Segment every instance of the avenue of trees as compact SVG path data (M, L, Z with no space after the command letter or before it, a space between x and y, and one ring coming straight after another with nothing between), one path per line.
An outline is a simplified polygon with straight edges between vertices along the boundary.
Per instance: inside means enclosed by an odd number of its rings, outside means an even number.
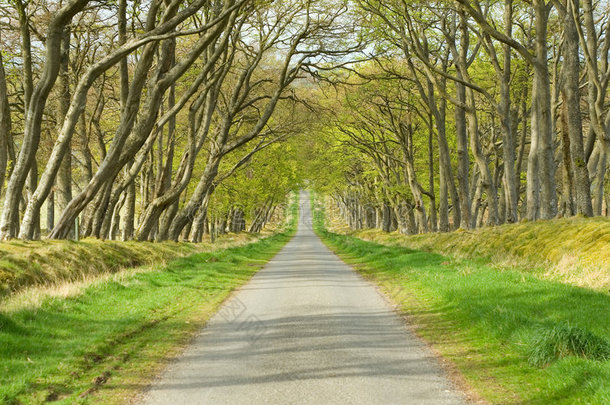
M349 10L341 1L303 0L274 1L270 0L0 0L0 164L1 188L0 239L72 238L77 223L82 236L116 239L200 241L205 232L260 231L297 182L295 148L287 139L305 131L313 111L294 89L310 81L319 64L326 67L350 52L345 40L355 30L344 16Z
M568 216L609 215L610 101L607 90L610 79L610 5L607 1L573 0L485 1L315 0L0 0L0 239L72 238L78 224L80 236L114 239L201 241L203 235L234 231L260 231L294 188L307 183L332 197L352 227L418 233Z
M318 176L315 181L322 191L330 195L351 227L396 230L406 233L442 231L569 216L610 215L608 163L610 155L610 113L608 91L610 76L610 4L605 1L576 0L482 1L355 0L363 35L371 40L364 52L367 58L330 77L334 85L328 88L327 125L320 133L321 141L314 147Z

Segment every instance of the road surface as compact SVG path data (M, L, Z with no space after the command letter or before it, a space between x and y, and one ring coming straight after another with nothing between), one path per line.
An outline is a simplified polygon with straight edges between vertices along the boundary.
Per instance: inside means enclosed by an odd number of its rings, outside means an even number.
M364 280L326 248L312 230L308 195L301 192L299 228L295 236L274 259L224 305L192 343L143 394L141 403L148 405L237 404L465 404L464 397L453 388L429 351L409 333L402 319L396 315L373 285Z

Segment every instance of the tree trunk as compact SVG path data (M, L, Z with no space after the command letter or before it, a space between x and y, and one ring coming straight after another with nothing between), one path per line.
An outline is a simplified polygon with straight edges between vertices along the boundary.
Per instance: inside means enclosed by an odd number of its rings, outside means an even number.
M487 225L496 225L498 222L498 205L496 185L492 177L487 156L483 153L479 133L476 101L474 91L471 87L458 84L458 96L463 98L464 107L463 112L465 116L467 128L462 130L468 133L468 138L471 150L481 175L481 181L487 195L489 210L489 214L487 220ZM468 66L469 32L465 13L462 6L458 11L460 19L459 27L460 37L460 50L457 56L456 62L458 73L458 78L471 83ZM465 193L468 188L466 183L468 178L467 171L461 177ZM458 135L458 145L460 144L459 139L460 135ZM460 125L464 125L463 121Z
M17 230L12 225L26 179L28 174L32 168L38 148L43 115L49 94L54 85L60 70L61 51L64 29L70 22L73 16L82 10L89 0L71 0L55 14L49 25L46 37L46 55L44 68L37 84L33 90L31 100L27 106L23 140L19 154L8 184L2 214L0 218L0 239L8 239L14 237ZM30 221L34 222L38 215L32 212Z
M455 119L457 150L457 174L459 201L461 213L460 228L469 229L471 216L470 207L470 197L468 183L469 175L468 175L470 163L468 148L468 134L466 120L466 111L464 106L467 104L467 92L464 84L456 82L456 97L459 104L455 108ZM469 34L465 15L460 6L459 11L460 48L459 54L455 55L457 59L457 65L460 67L457 71L457 77L462 80L466 79L468 66ZM470 133L471 137L479 135ZM451 39L454 45L455 39Z
M57 122L62 123L69 110L70 104L70 91L69 62L70 40L71 32L69 28L64 29L64 35L61 48L61 63L58 83L59 95L58 99L59 101L58 117ZM72 199L72 161L71 146L68 151L64 156L58 173L56 189L55 187L59 213L64 210ZM61 124L59 124L59 130L61 130ZM23 235L25 239L28 236Z
M515 223L518 219L518 207L519 197L518 176L515 169L516 156L515 155L516 143L512 120L510 86L512 72L511 65L511 48L508 44L503 44L504 65L500 82L500 101L499 106L501 113L502 134L503 138L504 181L506 200L506 214L504 217L508 223ZM506 35L512 36L513 13L512 0L506 0L504 11L504 27Z
M54 221L55 223L54 216L55 218L54 195L54 191L52 191L49 195L49 196L46 202L47 206L47 234L54 226Z
M523 162L525 153L528 135L528 128L527 124L528 120L528 110L527 100L528 88L524 87L521 105L521 126L522 124L518 156L516 164L516 181L518 189L518 195L520 195L522 187L522 178L521 178ZM526 215L527 209L527 204L523 204L520 210L518 219L522 218Z
M482 186L486 191L489 210L487 220L487 224L492 226L498 224L498 201L496 187L489 168L489 164L485 155L482 151L480 141L478 126L478 120L476 114L476 108L473 89L466 89L468 104L467 112L470 144L470 145L481 176L480 180Z
M134 233L135 212L136 196L136 187L135 182L132 181L125 191L127 195L126 199L126 203L124 216L124 224L122 238L123 241L132 240Z
M460 228L466 229L470 229L470 199L468 183L469 175L469 167L470 165L468 147L468 138L466 128L466 117L464 108L456 105L455 114L456 137L457 145L457 158L458 164L457 169L458 191L461 210L461 217ZM466 93L464 85L456 82L456 90L457 100L466 105Z
M562 71L564 75L564 88L565 92L564 101L566 109L571 161L570 177L574 178L575 194L575 203L576 213L586 216L593 216L590 189L590 182L586 165L580 106L580 89L579 85L580 73L579 38L575 22L571 13L579 13L578 0L566 1L567 5L564 20L564 62Z
M159 231L157 235L156 241L161 242L159 241L164 241L168 239L169 229L173 220L175 216L179 210L179 202L177 199L164 213L163 217L162 217L160 222Z
M382 209L382 226L381 228L383 232L391 232L392 222L391 214L392 214L390 206L386 203L384 203Z
M574 185L571 154L570 151L570 142L567 105L567 103L565 95L562 105L560 118L562 141L562 164L563 171L562 200L560 204L560 212L561 216L571 216L575 214L574 205L574 197L573 195Z
M437 217L435 192L434 169L434 148L433 143L434 137L433 122L433 118L431 114L429 114L428 119L428 181L430 204L430 231L437 232L438 228L438 224Z
M550 79L547 58L548 54L547 43L547 31L548 17L550 9L544 0L533 0L535 15L535 45L536 53L534 71L532 102L533 107L532 122L532 148L530 152L535 154L535 161L528 169L528 183L533 182L532 186L539 190L539 201L535 201L538 195L538 191L528 194L528 218L533 219L550 219L556 216L557 210L557 200L555 180L555 173L556 169L554 159L553 130L550 83Z
M26 192L28 200L36 188L38 183L38 166L36 161L34 158L28 177L27 182L28 182ZM40 239L41 232L40 217L40 211L35 213L32 219L32 234L31 239ZM15 230L19 233L19 227Z
M602 207L604 199L604 181L607 168L607 154L605 149L601 143L599 143L599 156L597 160L597 172L595 177L594 190L594 196L593 207L595 215L602 215Z
M417 230L411 233L424 233L428 231L427 222L427 218L424 200L421 186L417 180L416 173L411 153L403 150L403 153L405 161L405 167L406 177L408 181L409 187L413 196L415 204L414 208L415 212L417 227L416 225Z
M202 206L202 207L196 217L190 232L190 238L191 242L195 243L199 243L203 240L203 235L205 232L205 227L207 220L207 206Z
M0 50L0 196L3 193L5 180L7 176L9 142L12 142L11 133L11 125L12 127L10 107L8 97L8 91L6 82L5 71L3 63L2 53Z
M118 240L118 236L120 231L121 216L120 214L123 207L126 201L126 195L122 194L119 202L114 208L112 215L112 219L109 227L109 231L107 233L107 238L110 240Z

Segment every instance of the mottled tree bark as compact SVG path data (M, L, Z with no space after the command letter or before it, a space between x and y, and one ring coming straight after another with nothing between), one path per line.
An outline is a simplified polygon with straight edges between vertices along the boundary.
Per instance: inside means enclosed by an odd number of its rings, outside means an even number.
M579 14L579 0L566 0L566 9L564 15L564 63L563 67L564 81L564 102L566 106L567 124L567 129L569 137L570 167L570 177L574 179L575 193L574 198L576 213L588 216L593 216L593 208L591 203L590 182L585 160L584 142L580 106L580 72L579 39L576 25L572 13Z
M532 136L537 142L535 152L537 156L537 161L531 169L528 166L528 185L531 177L538 179L533 186L540 187L539 214L540 219L552 219L557 213L557 201L555 177L556 168L555 163L552 114L551 107L551 100L550 79L547 59L548 55L547 38L548 18L551 6L546 4L544 0L534 0L533 5L535 16L535 48L536 52L534 70L533 85L535 89L532 100L533 107L532 122ZM528 210L532 210L528 216L533 219L539 216L535 209L538 205L533 200L531 206L528 200ZM538 193L532 193L530 197L535 198Z

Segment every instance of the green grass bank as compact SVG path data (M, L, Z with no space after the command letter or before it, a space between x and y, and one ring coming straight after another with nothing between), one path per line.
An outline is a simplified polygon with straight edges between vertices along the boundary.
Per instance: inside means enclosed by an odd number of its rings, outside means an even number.
M205 323L232 291L249 280L291 237L296 223L295 206L290 226L283 232L246 245L191 255L170 262L161 268L140 272L119 274L93 282L79 294L68 298L48 297L35 309L4 310L0 312L0 404L38 404L50 402L61 404L90 403L121 404L144 388L152 375L158 372L166 359L177 353Z
M490 265L488 260L475 260L445 256L437 253L375 243L351 236L328 232L324 227L324 211L319 205L315 210L316 230L326 243L345 260L365 276L378 283L408 319L418 335L431 344L435 351L450 361L470 390L488 402L502 404L610 404L610 297L606 291L599 291L541 278L517 267L499 269ZM528 225L532 231L535 224Z
M355 236L361 239L392 246L399 246L484 262L503 269L521 269L542 278L605 291L610 290L610 218L598 217L592 218L575 217L569 218L513 224L470 230L460 230L453 232L416 235L404 235L396 232L386 233L378 230L350 231L335 220L333 226L329 226L330 230Z
M250 243L271 234L274 230L266 230L263 235L245 233L220 235L213 244L206 240L202 243L170 242L105 241L92 238L85 239L78 242L69 240L13 241L0 243L0 299L28 288L38 286L57 286L64 283L90 279L98 276L112 274L127 269L143 266L165 264L171 260L197 253L206 252Z

